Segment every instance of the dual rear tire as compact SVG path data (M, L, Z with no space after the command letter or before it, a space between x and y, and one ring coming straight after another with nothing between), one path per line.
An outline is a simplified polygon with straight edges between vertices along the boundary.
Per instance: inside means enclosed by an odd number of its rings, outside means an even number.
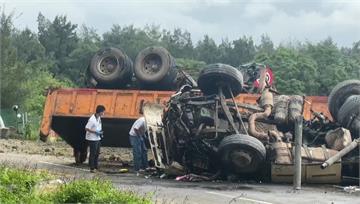
M165 48L161 47L147 47L140 52L137 56L135 60L134 74L136 78L139 83L141 89L171 90L176 88L176 78L178 71L176 68L176 64L175 59L171 55Z
M266 156L266 150L264 145L259 140L254 137L242 134L236 134L225 137L220 143L218 149L218 153L221 162L226 172L239 173L251 173L256 172L265 160Z
M134 75L140 87L132 87L135 88L154 90L172 90L176 88L176 79L178 72L176 65L175 60L165 48L161 47L147 47L138 54L135 60L135 65L133 68L133 62L123 51L117 48L110 47L99 50L93 57L87 71L86 83L88 87L103 88L123 88L127 86L131 88L132 78Z
M88 82L93 85L97 87L111 87L118 88L126 86L131 80L132 75L133 71L133 63L129 57L122 51L117 48L108 47L110 48L106 48L99 50L92 58L88 70L89 73L87 77Z
M328 104L329 110L334 120L334 121L338 122L341 126L350 130L352 134L352 137L360 137L360 80L346 80L336 85L331 92L328 98Z

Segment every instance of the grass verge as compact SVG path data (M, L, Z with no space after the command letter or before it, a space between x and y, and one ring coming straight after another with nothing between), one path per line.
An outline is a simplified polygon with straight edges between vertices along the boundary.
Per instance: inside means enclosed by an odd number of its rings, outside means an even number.
M39 171L17 169L4 166L0 166L0 203L34 203L38 204L47 203L110 203L133 204L150 204L152 202L149 196L140 196L134 192L128 191L120 191L117 189L108 181L96 179L88 180L77 180L64 184L59 184L54 188L52 185L51 190L46 190L46 187L38 188L39 184L50 179L54 179L54 177L48 173Z

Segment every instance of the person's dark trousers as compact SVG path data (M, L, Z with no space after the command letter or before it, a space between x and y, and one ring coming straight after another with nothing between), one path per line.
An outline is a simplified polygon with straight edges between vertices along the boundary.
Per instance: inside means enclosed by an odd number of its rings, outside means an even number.
M129 137L131 145L132 145L133 149L133 156L134 166L134 170L137 171L140 169L144 169L148 167L147 152L147 150L143 137L137 136L132 136L130 135Z
M100 141L88 141L90 149L89 162L89 166L91 170L96 169L98 169L98 159L100 151L100 147L101 145Z
M145 142L145 136L142 136L141 139L141 162L142 160L141 167L142 169L146 169L148 166L147 150Z

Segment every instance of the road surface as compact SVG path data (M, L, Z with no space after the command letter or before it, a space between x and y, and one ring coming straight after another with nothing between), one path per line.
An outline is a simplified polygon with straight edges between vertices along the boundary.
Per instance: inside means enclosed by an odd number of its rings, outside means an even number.
M121 174L116 171L121 167L114 165L110 167L106 164L100 162L100 167L104 170L92 175L86 165L76 166L73 163L73 158L57 156L32 155L19 153L0 153L0 163L3 164L19 166L30 168L45 169L69 176L88 179L93 178L98 178L111 180L114 185L120 189L129 189L137 192L141 194L151 193L155 203L177 203L200 204L247 203L252 204L256 203L263 204L283 203L285 204L322 203L327 204L354 203L360 203L360 193L355 193L349 194L340 189L330 185L319 185L303 186L302 191L293 191L291 185L283 185L251 183L232 183L223 181L219 182L181 182L170 179L162 179L154 177L145 178L143 175L137 176L133 173L129 173Z

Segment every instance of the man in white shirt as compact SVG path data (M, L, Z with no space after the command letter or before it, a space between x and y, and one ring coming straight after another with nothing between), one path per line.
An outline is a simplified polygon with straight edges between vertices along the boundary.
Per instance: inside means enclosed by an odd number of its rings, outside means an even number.
M100 142L103 136L101 118L104 114L105 110L105 107L99 104L96 108L96 113L91 116L88 121L88 122L85 127L86 133L86 139L88 142L90 149L89 162L90 172L94 173L95 172L97 171L98 167L98 158L99 156L101 143Z
M146 122L144 117L141 117L135 121L130 130L129 135L130 142L133 148L133 155L134 167L135 171L140 172L144 171L148 166L147 151L147 149L145 143Z

